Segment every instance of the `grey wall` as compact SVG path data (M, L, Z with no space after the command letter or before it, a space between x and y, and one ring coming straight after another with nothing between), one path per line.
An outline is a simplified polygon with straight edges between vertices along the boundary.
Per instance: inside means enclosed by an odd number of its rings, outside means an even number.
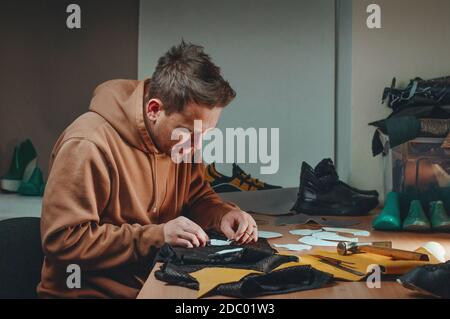
M0 18L0 154L0 176L9 168L14 145L25 138L31 138L38 151L40 164L46 173L51 148L62 130L79 115L87 111L93 89L101 82L114 78L137 78L137 68L138 10L139 6L138 0L98 0L94 1L82 0L75 1L81 8L82 29L76 30L66 29L66 6L74 1L51 0L21 1L8 0L1 3Z
M431 0L427 1L417 0L379 0L375 2L381 6L382 12L382 29L367 29L366 24L366 7L374 1L363 0L353 1L352 51L351 66L352 79L351 96L351 111L347 115L351 122L351 151L350 156L351 170L350 181L356 186L366 188L376 188L382 192L382 157L373 158L371 154L371 140L374 129L366 124L385 117L390 113L388 108L381 104L381 99L383 88L390 85L392 78L396 76L400 85L407 84L411 78L418 76L425 78L432 78L450 74L450 21L449 17L450 9L450 2L446 0Z
M334 157L334 1L325 0L277 1L273 0L191 1L175 1L149 0L142 1L140 6L139 61L139 79L150 76L159 57L173 44L179 43L181 39L204 45L216 63L222 67L224 75L237 92L237 97L225 111L219 124L219 128L232 127L280 127L280 169L277 175L261 177L268 182L285 186L298 186L299 167L303 159L314 165L323 157ZM242 165L253 175L259 175L259 165Z
M345 181L349 180L351 172L351 112L352 66L352 0L336 0L336 7L336 77L336 166L341 179Z
M305 160L313 164L323 157L334 155L334 12L334 1L276 1L262 0L215 2L201 0L185 2L147 0L141 2L139 50L139 79L150 75L159 56L171 45L183 38L205 45L237 91L239 97L225 110L220 127L281 127L281 170L269 181L287 186L297 186L299 162ZM113 78L137 78L139 1L76 1L82 8L82 30L68 30L65 26L65 8L71 1L10 1L2 1L0 16L0 172L5 172L10 164L13 145L30 136L39 151L41 165L46 170L50 150L59 133L75 118L87 109L93 88L100 82ZM382 8L382 30L370 30L365 27L367 0L339 0L337 8L337 39L336 144L337 164L342 178L359 187L382 189L382 158L372 158L370 145L373 129L366 123L386 116L390 111L380 103L381 92L395 75L403 84L415 76L429 78L449 74L450 38L450 2L446 0L377 0ZM259 165L246 166L254 175L259 172Z

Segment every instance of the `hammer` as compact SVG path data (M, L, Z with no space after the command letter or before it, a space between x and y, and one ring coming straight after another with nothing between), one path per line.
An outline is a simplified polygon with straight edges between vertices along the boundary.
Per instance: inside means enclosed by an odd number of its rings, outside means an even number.
M337 248L338 254L344 256L353 253L358 253L362 252L371 253L384 256L390 257L395 260L402 260L425 261L429 261L429 256L425 254L421 253L403 250L398 249L394 249L388 245L392 243L390 242L359 243L347 242L339 242Z

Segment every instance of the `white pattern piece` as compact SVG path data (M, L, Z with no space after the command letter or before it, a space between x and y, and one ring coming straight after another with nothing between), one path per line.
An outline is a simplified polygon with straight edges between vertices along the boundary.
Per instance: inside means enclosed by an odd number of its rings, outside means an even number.
M354 229L348 228L340 228L326 227L321 228L325 231L330 232L346 233L350 234L354 236L366 237L370 236L370 232L365 230Z
M279 238L283 236L281 233L265 231L258 231L258 236L259 238L270 239Z
M338 235L337 233L331 232L319 232L312 234L312 237L319 239L333 241L340 242L338 241L354 242L358 242L358 238L354 238Z
M333 241L329 241L320 239L310 236L307 236L300 238L298 241L301 243L313 246L335 247L337 247L338 243L338 242Z
M286 249L290 251L298 251L311 250L313 246L301 244L275 244L274 246L277 248L282 248Z
M223 240L215 239L211 239L209 243L210 243L211 246L227 246L231 244L231 241L229 240Z
M293 235L304 236L310 236L314 233L319 232L322 230L320 229L315 229L317 230L309 229L298 229L296 230L292 230L288 232Z

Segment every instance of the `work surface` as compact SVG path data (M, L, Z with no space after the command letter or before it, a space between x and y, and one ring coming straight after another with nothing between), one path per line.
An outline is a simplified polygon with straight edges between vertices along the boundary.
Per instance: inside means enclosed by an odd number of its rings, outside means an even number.
M379 298L416 298L422 296L404 288L395 281L383 281L380 288L369 289L365 281L359 282L349 282L337 281L326 287L321 289L278 295L273 295L262 297L267 299L282 298L296 298L300 299L311 298L366 298L370 299ZM361 224L351 227L371 231L371 236L367 238L367 241L384 241L388 240L393 242L393 247L401 249L414 250L427 242L432 241L438 242L444 246L447 252L446 259L450 259L450 234L436 233L421 234L406 232L386 232L372 231L370 224L375 215L364 217L353 217ZM162 264L157 263L145 283L137 298L146 299L192 299L196 298L196 291L183 287L166 285L166 283L160 281L155 278L154 273ZM303 226L296 225L284 226L274 226L275 217L259 215L253 215L258 224L259 230L274 231L284 234L282 238L268 240L270 244L282 244L297 243L299 236L290 235L289 230L303 228ZM296 253L301 257L302 254L307 254L312 252L316 249L325 250L323 249L335 250L335 248L318 247L310 251ZM222 298L224 297L216 296L212 298Z

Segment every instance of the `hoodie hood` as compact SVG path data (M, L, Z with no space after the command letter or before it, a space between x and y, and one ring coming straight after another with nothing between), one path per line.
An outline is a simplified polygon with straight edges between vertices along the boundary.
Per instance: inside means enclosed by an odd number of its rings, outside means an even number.
M121 137L134 147L146 153L160 153L155 146L149 135L144 122L144 109L143 105L144 97L144 86L149 80L142 81L134 80L124 80L118 79L105 82L99 85L94 91L89 110L100 115L118 132Z

